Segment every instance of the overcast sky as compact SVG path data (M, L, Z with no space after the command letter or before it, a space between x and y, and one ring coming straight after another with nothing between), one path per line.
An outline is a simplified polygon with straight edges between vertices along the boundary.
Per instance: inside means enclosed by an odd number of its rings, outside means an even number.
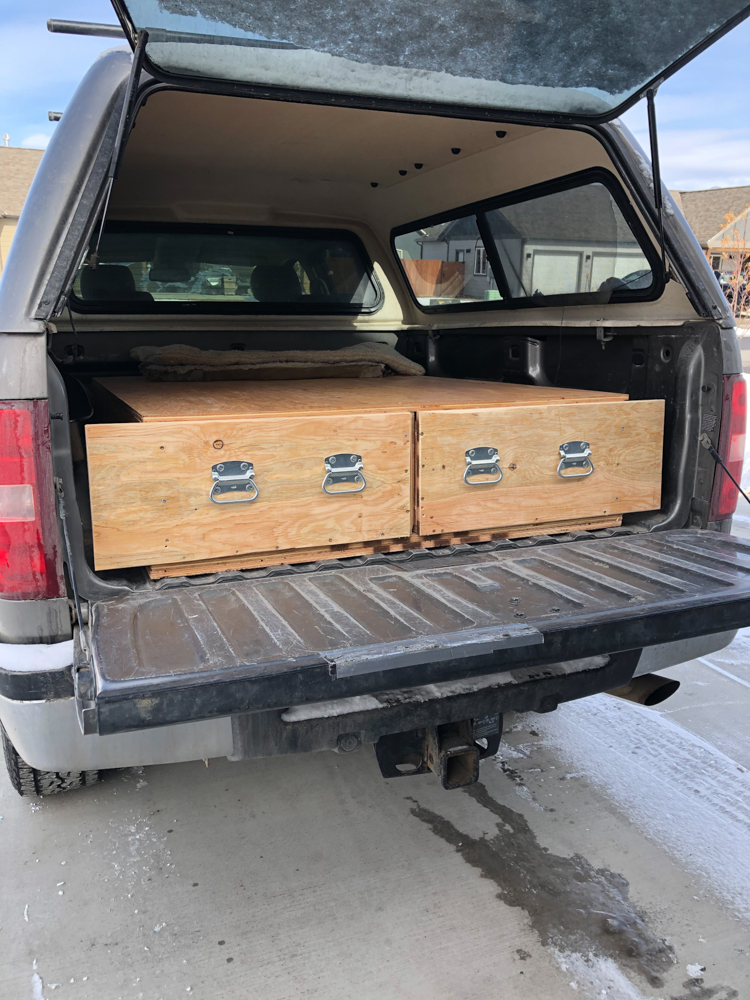
M670 188L691 189L750 184L750 116L747 96L750 92L750 19L734 30L667 81L660 90L657 100L663 178ZM48 34L45 21L50 17L113 23L116 19L108 0L6 0L0 6L0 134L9 133L11 145L44 148L55 126L47 121L47 111L63 111L78 82L99 53L112 45L107 39ZM648 142L644 107L638 106L625 115L625 121L647 149Z

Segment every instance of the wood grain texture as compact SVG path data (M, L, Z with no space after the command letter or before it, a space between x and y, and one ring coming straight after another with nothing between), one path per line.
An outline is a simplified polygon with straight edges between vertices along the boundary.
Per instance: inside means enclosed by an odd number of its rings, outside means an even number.
M422 535L533 524L657 509L660 501L664 405L663 399L619 402L582 402L575 406L554 404L526 407L424 412L418 414L418 456L419 498L417 530ZM466 485L463 480L466 450L479 446L497 447L504 478L494 485ZM562 480L557 474L560 444L573 440L589 441L595 472L587 478Z
M411 526L412 412L380 414L277 417L164 423L90 424L86 431L96 569L103 569L224 557L232 555L410 536ZM218 506L209 500L214 463L235 460L253 462L260 495L254 502ZM323 457L342 451L362 454L367 488L359 494L328 496L321 489L325 471Z
M152 579L209 574L230 570L248 570L281 565L290 565L418 549L443 547L452 545L487 542L498 539L526 537L540 531L540 525L531 525L485 532L468 532L426 537L414 535L404 539L391 539L375 542L325 546L301 550L277 551L247 555L228 556L222 559L149 566L149 574ZM544 535L562 534L571 531L594 530L619 526L623 520L620 515L547 524L541 525Z
M533 403L569 402L574 403L598 400L626 400L628 395L585 390L431 377L394 376L374 379L320 379L265 382L157 383L138 377L97 379L101 386L124 403L142 422L191 420L211 418L241 418L252 415L345 412L384 412L395 409L410 410L529 405Z

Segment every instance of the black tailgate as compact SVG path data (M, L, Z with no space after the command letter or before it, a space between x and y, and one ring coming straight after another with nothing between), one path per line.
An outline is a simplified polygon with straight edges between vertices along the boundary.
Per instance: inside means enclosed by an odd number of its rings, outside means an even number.
M92 649L99 733L105 733L331 699L624 650L750 625L750 542L707 531L681 530L504 548L497 543L337 563L260 577L246 576L145 592L96 604L92 617Z

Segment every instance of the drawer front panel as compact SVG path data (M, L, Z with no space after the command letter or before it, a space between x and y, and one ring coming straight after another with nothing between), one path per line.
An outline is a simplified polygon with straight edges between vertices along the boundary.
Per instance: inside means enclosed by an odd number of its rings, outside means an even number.
M657 509L660 504L664 400L643 400L452 411L429 411L418 414L418 531L424 535L456 531L497 528ZM590 456L579 445L588 443ZM559 449L568 444L564 457Z
M398 412L383 414L345 415L89 425L86 431L96 569L103 569L211 558L251 552L347 543L408 536L411 529L411 466L413 413ZM323 491L326 457L361 455L362 471L335 476L340 464L333 463ZM229 482L212 478L212 467L222 464L224 473L248 474L229 463L253 463L253 480Z

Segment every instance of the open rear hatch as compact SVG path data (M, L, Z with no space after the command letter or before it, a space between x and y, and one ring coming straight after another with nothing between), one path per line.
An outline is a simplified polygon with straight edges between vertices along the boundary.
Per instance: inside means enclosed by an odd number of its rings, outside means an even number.
M364 558L357 561L229 575L203 583L177 585L101 602L92 608L90 667L81 659L78 677L86 730L106 734L152 726L337 699L621 651L738 628L750 622L750 543L732 536L690 529L648 534L615 529L606 537L528 545L505 542Z
M256 0L251 4L228 0L112 0L132 40L138 30L147 30L146 60L150 71L160 78L196 78L238 82L271 89L284 89L293 100L316 92L346 94L351 101L398 101L475 110L487 118L487 109L580 120L609 120L749 14L750 10L742 0L623 0L619 3L584 0L474 0L470 3L428 5L406 0L380 0L364 5L347 0L334 0L322 6L317 0Z

